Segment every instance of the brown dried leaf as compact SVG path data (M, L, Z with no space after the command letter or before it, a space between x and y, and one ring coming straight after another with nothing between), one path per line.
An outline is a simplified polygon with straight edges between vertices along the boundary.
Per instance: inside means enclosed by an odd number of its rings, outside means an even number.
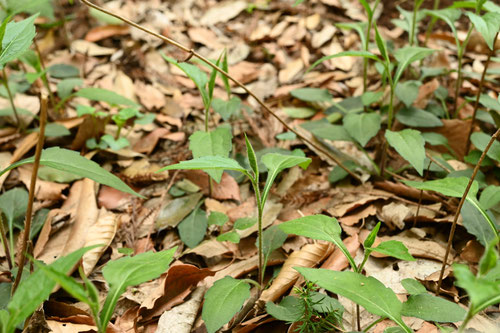
M105 25L101 26L95 27L89 30L84 39L89 42L96 42L110 37L117 36L125 35L129 33L129 25Z
M262 292L259 302L274 301L284 294L295 282L301 275L292 267L314 267L321 262L333 252L333 246L329 243L316 243L314 244L306 244L301 250L293 252L286 260L280 272L273 282L270 287Z
M92 249L84 254L82 261L83 269L86 275L90 274L103 253L111 243L116 233L118 222L117 215L101 207L97 220L87 231L85 237L85 243L84 247L101 244L104 245Z
M53 182L37 179L35 187L35 195L36 199L41 200L57 201L63 198L62 191L66 189L70 185L66 184L61 184ZM19 178L25 185L29 189L31 182L32 169L33 169L32 165L24 165L17 169L19 173Z
M341 271L349 266L348 260L342 252L336 247L333 252L325 261L320 268L328 269L332 270ZM346 238L343 241L351 256L355 257L357 251L360 247L359 236L357 235Z

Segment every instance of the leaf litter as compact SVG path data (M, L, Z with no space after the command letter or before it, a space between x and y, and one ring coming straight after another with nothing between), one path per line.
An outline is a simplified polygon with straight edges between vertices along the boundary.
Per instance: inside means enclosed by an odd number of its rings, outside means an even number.
M240 244L216 240L216 235L231 231L237 219L256 216L256 204L249 185L230 172L224 172L218 184L201 171L155 173L160 167L190 158L188 136L203 126L204 105L195 84L174 66L168 65L157 55L160 51L182 62L186 55L118 22L111 24L97 17L87 20L84 5L76 9L81 14L67 24L73 36L68 46L52 35L63 33L56 29L38 38L47 62L71 64L82 70L85 86L109 89L141 105L141 112L156 114L156 120L149 124L130 127L126 136L129 144L118 151L101 149L93 157L148 198L137 199L87 179L58 181L38 180L35 207L50 209L34 243L33 256L48 264L75 249L94 244L102 245L83 256L83 271L92 281L103 282L101 267L109 260L125 256L122 250L130 248L137 254L149 249L157 251L179 245L175 262L168 272L150 285L144 284L136 288L145 298L135 297L130 289L122 299L122 306L110 331L122 332L137 324L142 331L185 332L202 330L201 303L207 288L223 277L254 277L257 269L256 225L237 231ZM296 9L285 2L203 1L165 2L151 0L135 3L117 0L106 3L105 7L181 42L216 61L222 50L227 49L230 74L245 84L259 97L264 99L301 133L306 122L324 120L339 112L334 107L362 93L362 60L354 57L333 58L311 72L305 72L318 57L358 48L359 35L334 26L335 19L350 23L365 18L360 5L340 0L311 1L315 14ZM407 277L434 284L445 250L447 227L459 203L433 192L420 192L401 183L370 180L360 185L345 178L334 184L328 184L328 175L333 169L327 156L295 138L277 139L285 129L265 112L241 89L230 82L233 92L242 102L240 107L229 115L234 134L233 155L244 151L243 132L248 135L259 150L300 148L314 159L307 171L294 168L283 173L280 185L273 188L264 213L264 229L301 216L326 213L338 219L345 232L344 241L351 255L359 259L363 242L378 220L384 222L378 242L399 239L418 261L404 262L374 252L365 265L366 275L376 277L402 297L408 296L399 281ZM349 263L337 248L322 242L313 242L301 236L290 237L268 257L268 287L258 298L257 305L267 301L277 301L304 280L293 267L320 267L342 272ZM65 126L72 130L71 137L58 138L63 144L86 153L86 142L105 133L115 135L119 129L109 123L109 118L80 117L79 122ZM179 234L179 225L196 209L226 213L229 223L197 230L201 241L190 249ZM463 119L442 119L443 125L431 130L446 138L449 146L433 146L436 152L449 153L462 162L466 154L468 121ZM54 332L65 332L96 329L87 310L68 316L61 306L42 319ZM14 136L7 130L0 138L6 166L27 156L36 143L38 135L34 133ZM356 143L326 140L312 130L306 133L316 142L322 142L346 161L352 159L365 167L371 167ZM460 260L476 266L484 248L461 229L461 238L451 251L450 263ZM430 34L429 44L445 49L433 58L434 66L456 64L451 51L454 41L450 32ZM277 323L256 306L250 313L255 317L231 323L238 331L245 331L245 326L267 330ZM114 116L120 112L118 106L76 98L64 106L64 118L77 118L78 104L91 105ZM426 109L443 81L433 79L419 86L413 106ZM0 178L5 188L29 188L31 168L25 166ZM292 97L291 91L305 87L325 89L335 98L330 102L307 101ZM41 87L35 87L26 94L16 94L15 104L35 115L39 112L37 93ZM354 328L355 314L349 300L339 297L346 309L345 328ZM438 331L432 323L414 319L410 326L420 332ZM401 42L401 31L388 24L379 29L388 38ZM223 80L216 78L213 96L222 99L227 97ZM469 48L478 54L488 51L481 38L473 38ZM460 299L447 270L445 290L453 298ZM486 316L478 316L473 327L485 328L493 322ZM209 125L214 128L223 124L222 114L212 113ZM371 148L382 138L375 136L364 143ZM372 316L364 310L361 315L362 323L368 323ZM423 180L414 173L403 173L409 180ZM29 125L36 117L23 115L24 125ZM380 332L388 325L384 320L373 329ZM370 87L376 90L381 83L370 79ZM408 164L400 157L392 166ZM11 105L5 97L0 100L4 107ZM400 15L393 7L392 16Z

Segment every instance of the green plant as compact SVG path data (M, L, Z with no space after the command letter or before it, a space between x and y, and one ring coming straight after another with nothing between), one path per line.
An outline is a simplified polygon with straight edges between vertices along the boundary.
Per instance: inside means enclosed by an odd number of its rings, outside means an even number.
M167 271L169 265L177 248L173 248L168 250L159 252L147 252L139 254L133 257L127 256L121 258L107 263L102 270L103 276L109 286L109 291L103 304L100 303L97 287L87 278L80 266L80 275L83 280L83 286L74 279L61 272L49 266L44 266L36 262L39 269L48 277L59 284L72 296L76 299L89 305L94 321L99 333L105 333L119 298L125 291L127 287L140 284L156 278Z
M245 136L248 160L251 170L244 169L237 161L226 157L218 156L205 156L182 162L162 168L158 171L182 169L187 170L198 170L219 171L221 175L223 170L233 170L241 173L249 179L253 187L257 205L258 243L258 254L259 262L258 279L260 287L263 287L263 281L265 270L265 265L262 221L264 209L271 187L279 173L284 170L298 165L305 169L311 161L309 158L293 155L285 155L274 153L267 153L260 159L267 169L268 175L264 187L260 188L260 178L259 165L253 148L249 141ZM209 328L209 332L213 332L227 322L239 309L247 297L241 297L241 293L239 293L241 302L236 302L233 311L228 311L222 320L219 313L212 313L211 310L204 310L205 316L203 317ZM240 281L232 279L220 284L216 284L210 289L215 288L212 292L207 293L206 300L210 300L213 294L220 297L219 292L223 293L228 291L219 291L219 288L232 290L224 285L227 284L235 285L234 291L238 292L243 289ZM211 329L216 326L214 330Z
M442 322L455 322L464 318L465 312L456 304L428 294L422 296L410 298L407 302L401 303L391 289L387 288L379 281L372 277L367 277L362 274L364 264L373 251L385 254L403 260L414 260L404 245L397 241L388 241L380 243L377 247L372 248L380 227L380 223L374 228L364 242L365 251L363 261L357 265L340 238L341 229L336 219L323 215L315 215L300 218L280 224L279 228L288 233L299 235L319 240L325 240L333 243L339 248L348 260L353 271L345 271L341 272L324 269L318 269L298 267L294 268L308 280L313 282L329 291L343 296L350 299L370 312L381 317L375 323L384 318L389 318L399 325L407 333L413 331L403 322L401 315L412 316L427 320ZM444 313L439 317L428 308L440 308ZM425 292L425 288L417 293L410 292L410 294L421 294Z
M336 299L317 291L319 288L310 282L306 282L305 286L301 288L295 287L294 291L297 296L287 296L277 305L271 302L266 302L266 311L275 318L290 323L298 323L294 332L308 333L319 332L329 332L334 329L342 328L342 315L344 311L344 307Z

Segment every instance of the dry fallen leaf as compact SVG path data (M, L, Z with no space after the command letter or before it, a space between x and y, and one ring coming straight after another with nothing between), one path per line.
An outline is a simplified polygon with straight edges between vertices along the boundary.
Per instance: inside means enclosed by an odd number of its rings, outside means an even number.
M332 253L334 247L329 243L316 243L314 244L308 244L298 251L294 251L286 260L277 277L273 281L270 287L263 291L258 302L265 303L268 301L275 301L287 291L301 275L292 267L314 267L320 263Z

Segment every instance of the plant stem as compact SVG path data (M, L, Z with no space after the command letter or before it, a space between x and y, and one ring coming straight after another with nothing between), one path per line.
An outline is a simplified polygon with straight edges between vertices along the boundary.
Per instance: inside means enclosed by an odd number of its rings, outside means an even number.
M13 96L9 87L8 82L6 71L4 66L2 70L3 78L2 82L7 92L10 104L13 110L16 121L16 126L22 129L23 126L15 105L14 102Z
M35 154L31 178L26 216L22 242L20 256L16 278L12 287L12 295L14 293L21 280L22 275L26 259L26 251L30 237L32 216L33 214L33 208L36 186L37 175L40 163L40 160L44 142L46 121L47 117L47 96L42 93L41 100L40 124L38 141Z
M376 0L372 10L372 14L369 18L368 23L366 37L364 48L365 51L368 51L373 21L373 13L377 7L380 1L381 0ZM368 59L364 57L363 62L363 92L367 92L367 79L368 63Z
M431 33L437 19L436 17L432 16L431 22L429 24L426 31L424 43L424 46L427 46L428 40L430 36L430 32ZM433 10L437 10L438 9L440 4L440 0L434 0L433 9Z
M467 35L464 41L461 46L458 46L458 66L457 71L458 75L455 90L454 102L454 106L453 111L456 119L458 116L458 111L457 106L460 88L461 88L462 74L462 66L463 56L465 52L469 39L473 30L473 26L472 23L467 33Z
M421 3L421 1L419 5L419 0L415 0L414 3L413 13L412 20L412 24L410 30L410 38L409 42L410 46L413 46L415 37L416 21L417 17L417 13Z
M0 209L0 233L1 239L3 246L9 269L10 271L13 267L13 262L11 257L11 253L9 247L8 240L7 242L6 232L4 226L4 222L3 213Z
M475 102L474 109L468 134L467 137L467 141L465 153L468 154L468 153L470 149L470 137L472 133L476 117L477 112L479 105L480 96L482 91L487 70L489 66L491 58L494 55L495 51L495 46L493 46L493 48L489 53L482 73L481 78L478 89L476 94L476 98ZM499 34L499 32L497 32L494 39L492 40L496 41Z
M38 55L40 62L41 68L44 73L42 76L42 80L49 93L49 97L51 104L53 110L56 106L54 95L50 87L47 76L45 63L41 52L37 43L36 38L32 39L34 40L35 49Z
M465 318L464 320L458 329L458 333L463 333L468 323L473 316L473 308L474 307L470 306L467 313Z
M294 133L298 138L318 151L324 154L334 162L336 163L350 175L359 182L361 182L360 177L355 173L347 168L338 158L333 155L326 149L303 136L294 129L284 120L273 111L253 92L249 88L222 69L214 64L205 57L193 50L167 37L157 33L119 15L94 4L88 0L80 0L88 6L104 13L112 16L140 30L158 38L171 45L176 47L205 62L206 64L220 73L226 76L237 85L242 88L245 92L256 100L259 105L276 119L288 130Z
M388 115L388 125L386 129L391 130L392 126L393 116L393 106L395 89L391 74L390 72L389 74L390 67L386 65L386 70L390 87L390 97ZM387 156L388 144L387 140L384 137L384 141L382 155L380 165L380 175L384 176L385 172L386 156Z
M453 239L459 215L470 189L482 163L488 151L494 142L500 134L500 129L498 129L493 135L487 145L480 157L480 158L473 171L473 173L468 183L464 193L459 203L456 213L455 213L448 240L447 246L441 269L437 286L436 295L439 295L443 278L444 273L447 263L452 244Z

